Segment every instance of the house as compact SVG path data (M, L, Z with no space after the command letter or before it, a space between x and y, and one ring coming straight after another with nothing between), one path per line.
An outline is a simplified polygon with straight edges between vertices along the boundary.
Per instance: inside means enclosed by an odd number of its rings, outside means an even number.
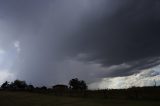
M53 89L55 94L58 95L65 95L65 94L68 90L69 89L67 85L56 85L51 88Z
M54 90L64 90L68 89L68 86L66 85L56 85L52 87Z

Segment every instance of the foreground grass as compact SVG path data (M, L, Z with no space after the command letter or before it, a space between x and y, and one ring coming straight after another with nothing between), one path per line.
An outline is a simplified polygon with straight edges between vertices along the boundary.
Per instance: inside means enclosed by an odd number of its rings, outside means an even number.
M160 101L140 101L122 100L108 100L104 98L103 99L99 98L94 99L88 98L83 98L63 97L59 97L55 96L52 94L40 94L36 93L22 92L12 92L0 91L0 106L153 106L160 106Z

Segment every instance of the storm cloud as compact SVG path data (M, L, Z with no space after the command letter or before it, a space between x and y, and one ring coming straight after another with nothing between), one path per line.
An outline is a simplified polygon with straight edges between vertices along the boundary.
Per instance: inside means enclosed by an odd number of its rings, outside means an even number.
M1 73L8 73L8 76L13 75L12 79L17 78L25 80L36 85L50 85L58 83L67 83L72 78L77 77L86 80L88 84L95 81L99 78L129 76L140 73L146 69L150 69L159 65L160 63L160 35L160 1L158 0L91 0L20 0L2 0L0 3L0 66Z

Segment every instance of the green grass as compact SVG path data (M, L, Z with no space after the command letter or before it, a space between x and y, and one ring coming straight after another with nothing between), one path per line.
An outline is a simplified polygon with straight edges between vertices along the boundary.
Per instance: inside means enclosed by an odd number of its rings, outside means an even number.
M14 92L0 91L0 106L153 106L160 106L160 102L158 101L135 101L127 100L108 100L104 98L83 98L75 97L77 98L71 97L59 97L55 96L52 94L40 94L36 93L22 92Z

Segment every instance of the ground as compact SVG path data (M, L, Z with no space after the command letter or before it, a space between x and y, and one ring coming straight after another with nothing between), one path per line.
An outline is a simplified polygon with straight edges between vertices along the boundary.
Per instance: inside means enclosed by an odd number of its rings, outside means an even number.
M103 98L89 98L71 97L59 97L55 96L52 94L40 94L36 93L22 92L14 92L0 91L0 106L118 106L116 105L121 106L160 106L160 101L154 101L146 100L148 101L125 100L110 100Z

